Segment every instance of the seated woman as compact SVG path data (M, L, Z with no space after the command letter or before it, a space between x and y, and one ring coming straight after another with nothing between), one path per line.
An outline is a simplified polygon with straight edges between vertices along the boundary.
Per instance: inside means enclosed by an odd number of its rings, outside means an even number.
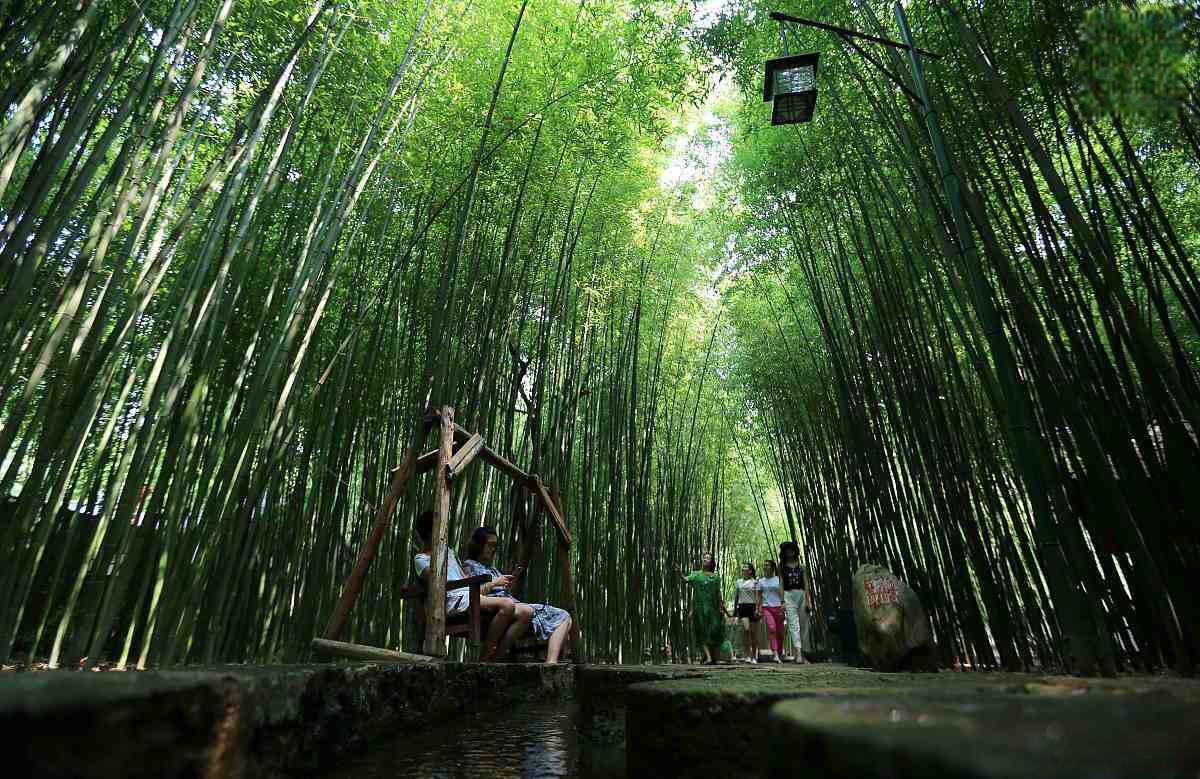
M558 661L563 644L571 628L572 618L565 610L546 604L530 604L518 602L516 606L518 619L528 613L534 633L538 640L548 641L546 662L552 664ZM505 576L493 565L498 544L498 536L493 528L486 526L475 529L467 546L467 559L463 565L470 575L489 575L493 577L491 593L511 597L508 588L512 586L513 576Z
M484 659L490 659L498 652L505 654L517 639L527 631L530 618L517 615L517 604L515 600L504 595L502 588L497 592L496 581L481 586L480 609L494 613L484 643ZM414 528L421 550L414 558L418 573L429 587L433 512L427 509L417 517ZM445 591L445 613L447 618L465 612L469 607L470 590L467 586ZM452 549L448 548L446 581L460 580L476 574L465 573Z

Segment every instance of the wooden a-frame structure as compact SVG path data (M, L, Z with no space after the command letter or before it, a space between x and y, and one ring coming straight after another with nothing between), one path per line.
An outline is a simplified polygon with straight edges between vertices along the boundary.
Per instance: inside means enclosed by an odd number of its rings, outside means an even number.
M414 447L405 452L400 465L395 469L386 497L376 512L375 521L326 628L324 639L336 642L342 634L350 613L360 594L366 574L391 523L396 506L415 475L433 471L435 478L435 493L430 585L427 589L425 633L422 645L427 656L444 656L446 644L445 588L447 569L447 540L452 483L478 458L510 477L517 486L532 493L549 517L557 536L560 567L566 609L572 613L571 641L576 662L581 662L578 637L579 631L570 561L571 538L562 513L540 476L527 473L488 447L481 434L469 432L454 422L454 408L444 405L440 410L431 410L420 420ZM434 428L438 431L438 448L418 456Z

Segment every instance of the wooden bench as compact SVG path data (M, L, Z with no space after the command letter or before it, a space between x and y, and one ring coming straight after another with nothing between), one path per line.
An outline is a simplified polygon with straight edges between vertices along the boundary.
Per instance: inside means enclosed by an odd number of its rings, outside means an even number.
M485 627L480 603L481 585L491 581L491 576L479 575L463 579L446 581L446 592L464 587L469 587L469 602L467 610L458 614L447 615L445 622L446 635L465 638L472 643L478 644L482 641ZM425 586L421 580L417 580L399 589L401 598L415 606L416 628L416 636L424 636L427 617L425 604L426 598Z
M481 607L481 585L492 580L487 574L447 582L447 591L464 587L469 587L469 605L465 612L446 617L446 634L466 639L475 644L481 643L490 615L483 615ZM388 649L325 639L314 639L311 646L318 657L341 657L358 660L389 662L438 662L441 658L421 654L423 647L417 649L418 653L400 652ZM423 636L426 618L425 605L425 588L422 581L418 580L399 589L402 600L411 602L415 606L416 636Z
M446 592L465 586L470 586L470 601L467 611L446 617L446 636L468 640L471 644L481 644L493 617L492 612L480 608L480 585L491 581L491 577L485 574L464 579L447 581ZM415 619L415 636L424 636L427 617L424 581L417 580L399 589L401 598L413 607ZM511 651L515 655L544 653L548 642L526 637L516 642Z

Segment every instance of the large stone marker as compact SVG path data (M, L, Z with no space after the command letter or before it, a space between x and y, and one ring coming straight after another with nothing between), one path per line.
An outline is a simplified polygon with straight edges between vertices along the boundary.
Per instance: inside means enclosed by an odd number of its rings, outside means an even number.
M899 670L936 670L932 634L928 616L918 597L908 585L881 565L863 564L854 574L852 587L855 621L860 651L872 668L888 671Z

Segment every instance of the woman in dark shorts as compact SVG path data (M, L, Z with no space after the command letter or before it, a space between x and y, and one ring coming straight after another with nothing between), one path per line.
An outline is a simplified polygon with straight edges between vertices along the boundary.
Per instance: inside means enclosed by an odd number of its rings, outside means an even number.
M747 663L757 663L758 651L758 622L761 617L761 588L753 563L746 563L741 570L741 577L735 582L735 613L742 626L744 638L743 644L748 650Z

